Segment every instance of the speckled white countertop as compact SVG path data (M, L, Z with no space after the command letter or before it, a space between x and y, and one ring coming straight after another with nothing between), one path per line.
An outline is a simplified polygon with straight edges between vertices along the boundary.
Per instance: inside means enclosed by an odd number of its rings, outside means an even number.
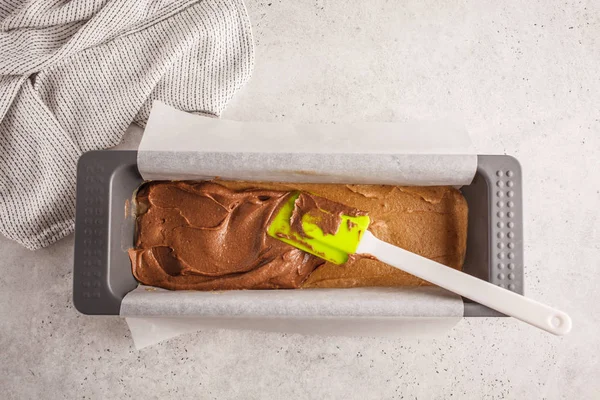
M426 1L340 1L282 2L275 0L249 4L256 40L256 68L251 82L239 94L223 116L230 119L299 122L401 121L461 115L479 153L514 154L521 162L524 174L526 294L566 310L573 316L574 332L560 339L510 319L465 319L443 338L421 340L326 338L252 332L210 331L187 335L137 352L133 347L126 324L118 318L79 316L71 303L72 236L45 250L31 252L0 237L0 386L3 398L165 398L181 396L212 399L242 398L477 399L600 399L600 292L597 286L600 272L600 54L600 3L554 1L510 2L486 1L442 2Z

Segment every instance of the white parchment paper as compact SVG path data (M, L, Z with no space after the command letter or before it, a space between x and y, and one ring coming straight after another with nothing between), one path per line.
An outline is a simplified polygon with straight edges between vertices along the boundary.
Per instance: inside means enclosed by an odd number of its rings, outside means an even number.
M140 286L125 297L121 307L121 315L126 317L137 349L142 348L181 334L204 329L247 329L276 332L334 336L369 336L398 338L419 337L438 334L454 326L463 315L463 303L460 297L438 287L423 287L274 290L223 291L219 292L173 291Z
M155 102L138 151L138 169L145 180L198 180L215 178L244 180L331 183L418 185L466 185L472 181L477 167L477 155L463 153L470 142L467 133L457 125L447 122L393 123L381 123L346 125L294 125L290 124L228 121L185 113L159 102Z
M228 121L186 113L159 102L155 102L138 151L138 167L145 180L197 180L214 178L244 180L325 183L352 183L414 185L447 185L462 186L470 183L476 171L478 157L470 153L470 138L461 126L450 122L415 122L398 124L304 125ZM135 344L140 348L177 335L202 329L254 329L268 331L326 335L405 337L438 334L454 326L463 315L463 303L460 297L437 287L328 289L205 292L189 291L169 291L141 286L124 297L120 314L127 318Z
M272 318L236 317L130 317L126 318L136 348L140 349L183 334L206 330L222 329L241 330L249 330L282 333L328 336L355 337L372 337L396 339L427 338L435 337L451 329L460 321L460 317L347 317L298 318L282 317Z
M437 287L358 288L340 289L258 290L204 291L173 291L147 287L142 285L127 295L121 304L121 316L142 316L163 317L167 316L240 317L334 317L422 317L441 317L456 314L455 296L449 292ZM458 307L460 314L462 316L462 307Z

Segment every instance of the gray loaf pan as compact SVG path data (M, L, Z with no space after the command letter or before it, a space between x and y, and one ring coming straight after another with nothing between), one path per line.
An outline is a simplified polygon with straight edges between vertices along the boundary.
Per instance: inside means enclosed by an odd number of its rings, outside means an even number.
M143 182L137 168L137 151L106 150L89 152L82 155L78 163L76 208L73 299L76 308L82 313L90 315L118 315L123 297L138 285L133 275L127 251L133 244L135 228L132 206L134 193ZM463 270L467 273L523 295L522 179L520 164L515 158L504 155L479 155L476 175L472 183L461 190L469 206L467 248ZM504 315L464 298L464 315L468 317L491 317Z

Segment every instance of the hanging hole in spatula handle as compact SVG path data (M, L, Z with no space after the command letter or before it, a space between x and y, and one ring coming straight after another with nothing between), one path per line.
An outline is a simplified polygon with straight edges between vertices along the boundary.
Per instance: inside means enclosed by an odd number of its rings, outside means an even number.
M572 328L572 323L571 319L567 314L560 312L555 312L554 315L550 316L548 320L548 324L553 333L557 335L564 335L570 332Z

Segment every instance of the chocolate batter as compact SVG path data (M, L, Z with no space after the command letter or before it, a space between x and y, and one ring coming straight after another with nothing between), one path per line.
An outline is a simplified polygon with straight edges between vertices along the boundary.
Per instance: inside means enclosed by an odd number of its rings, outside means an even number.
M169 289L187 289L204 290L297 288L315 268L324 263L322 259L306 253L267 235L266 230L271 217L288 197L290 192L271 190L248 190L236 192L214 182L153 182L143 186L137 197L139 208L148 208L138 217L136 247L129 251L135 277L142 283Z
M460 269L465 256L467 229L467 204L460 192L452 187L407 187L375 185L299 184L220 181L216 182L155 182L144 185L137 196L138 227L134 249L130 250L134 274L139 281L147 285L173 289L218 290L234 289L311 288L319 287L334 288L368 286L404 286L427 285L425 281L378 261L362 257L340 266L307 254L267 235L266 230L270 218L290 193L298 190L313 193L326 199L368 212L372 222L369 228L378 238L454 268ZM328 231L336 232L338 223L334 218ZM310 209L310 199L306 198L300 208Z

